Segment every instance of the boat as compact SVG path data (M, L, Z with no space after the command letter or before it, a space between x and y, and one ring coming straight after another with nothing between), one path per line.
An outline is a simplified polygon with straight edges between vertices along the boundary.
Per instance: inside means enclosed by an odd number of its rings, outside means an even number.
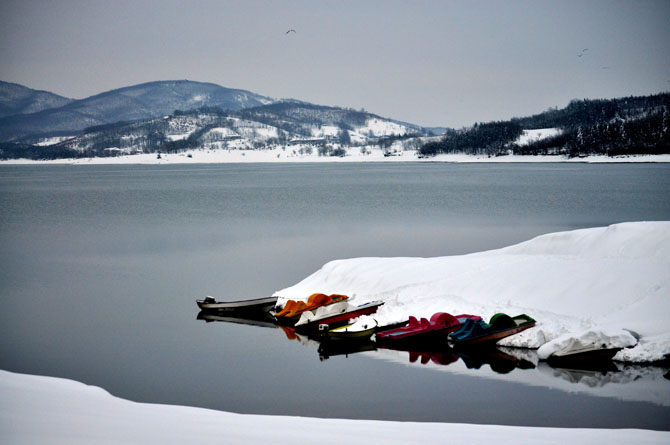
M350 319L358 318L363 315L368 315L376 312L379 307L385 303L381 301L374 301L356 306L342 300L341 302L319 308L313 312L303 312L299 319L295 324L296 328L302 331L315 331L319 329L319 325L328 325L332 328L347 324Z
M486 323L482 320L467 320L460 329L449 334L448 338L450 342L457 346L462 345L478 345L494 343L501 339L515 334L532 327L535 326L536 321L526 314L522 314L512 317L503 313L497 313L491 317L489 323Z
M547 362L551 365L561 366L566 365L585 365L602 363L611 361L616 353L624 348L618 347L609 347L605 344L597 344L594 342L585 342L579 339L575 338L559 350L554 352L547 358Z
M319 331L321 338L325 341L367 341L374 334L378 324L374 318L366 316L360 317L353 323L332 329L329 329L329 324L319 324Z
M426 342L445 339L448 333L458 330L467 321L479 321L482 317L466 314L462 314L455 316L445 312L438 312L432 315L430 319L422 318L419 320L413 316L409 316L409 322L406 326L378 333L375 340L379 343L403 343Z
M292 300L288 300L283 309L274 314L275 317L278 323L289 325L295 324L299 319L303 313L313 311L323 306L326 306L345 301L349 298L345 295L335 294L327 295L320 293L315 293L308 298L307 302Z
M209 296L202 300L195 300L199 308L204 311L211 311L222 312L226 311L245 312L267 312L274 308L279 297L269 297L256 299L225 302L218 302L213 297Z

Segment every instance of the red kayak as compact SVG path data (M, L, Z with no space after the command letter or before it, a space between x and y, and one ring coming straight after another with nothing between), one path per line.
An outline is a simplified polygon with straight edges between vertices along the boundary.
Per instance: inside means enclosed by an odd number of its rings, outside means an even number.
M469 319L476 321L481 320L481 317L467 314L463 314L455 316L444 312L439 312L434 314L430 319L422 318L418 320L413 316L409 316L409 324L403 327L383 332L376 333L376 341L382 343L408 342L446 339L448 334L461 328L464 323Z

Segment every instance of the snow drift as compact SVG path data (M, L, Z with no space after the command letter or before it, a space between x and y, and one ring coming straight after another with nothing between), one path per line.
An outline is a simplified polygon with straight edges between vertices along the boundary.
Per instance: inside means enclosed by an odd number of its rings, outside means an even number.
M544 347L541 352L553 351L552 340L563 344L571 339L585 338L623 349L615 356L615 360L634 362L649 362L662 359L670 353L670 325L667 318L670 304L670 222L634 222L544 235L507 248L465 255L433 258L360 258L332 261L299 283L274 294L283 299L304 299L314 292L346 294L358 304L371 300L383 300L386 304L377 312L380 323L398 321L411 315L429 317L436 312L479 314L487 320L497 312L529 314L538 321L537 326L501 341L500 345L530 348Z
M306 442L323 444L364 443L406 444L411 443L442 443L446 439L455 442L492 442L494 437L496 444L540 443L563 443L584 444L599 443L626 444L630 443L647 444L667 443L670 434L666 432L632 429L591 429L539 428L508 426L328 419L257 415L243 415L191 407L137 403L114 397L102 389L65 379L24 375L0 371L0 435L5 443L76 444L103 443L159 443L163 444L204 443L246 444L253 443L292 444Z

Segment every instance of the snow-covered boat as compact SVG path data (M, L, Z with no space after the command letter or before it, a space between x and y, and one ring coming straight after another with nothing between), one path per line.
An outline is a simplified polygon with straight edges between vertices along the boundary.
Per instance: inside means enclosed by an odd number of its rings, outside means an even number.
M288 325L293 325L298 321L303 313L309 313L321 307L335 304L347 300L348 296L336 294L328 295L320 293L315 293L310 296L307 302L292 300L288 300L283 309L274 314L278 323Z
M329 324L323 324L319 325L319 331L320 335L324 341L365 341L370 339L378 325L377 321L373 318L364 316L358 318L354 323L331 329L329 329Z
M481 317L467 314L462 314L454 316L445 312L436 312L430 319L422 318L418 321L415 316L410 316L408 325L400 328L390 330L383 332L379 332L376 336L376 341L383 344L424 342L445 339L448 333L458 330L468 320L474 321L481 320Z
M269 297L256 299L225 302L218 302L213 297L209 296L202 300L195 300L199 308L204 311L212 311L221 312L225 311L248 312L267 312L274 308L278 299L277 297Z
M611 361L615 354L624 348L618 347L609 347L604 344L599 345L594 343L583 343L579 339L575 339L560 350L553 353L547 360L550 365L586 364L590 363L605 362Z
M513 335L531 327L535 326L536 321L526 314L522 314L512 317L503 313L496 313L487 324L482 320L467 320L460 329L449 334L449 340L455 345L470 345L494 343L503 338Z
M296 324L296 328L302 331L315 331L319 329L319 325L324 324L332 328L347 324L350 319L358 318L363 315L368 315L376 312L379 307L385 303L381 301L374 301L356 306L344 301L327 306L319 307L315 312L303 312Z

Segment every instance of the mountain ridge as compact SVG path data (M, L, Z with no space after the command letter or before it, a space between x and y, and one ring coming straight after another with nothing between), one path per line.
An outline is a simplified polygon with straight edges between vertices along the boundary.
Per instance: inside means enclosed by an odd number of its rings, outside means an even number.
M186 80L165 80L148 82L107 91L83 99L73 100L61 106L45 109L32 113L11 115L0 118L0 141L25 141L32 137L65 134L76 135L89 126L106 124L122 121L131 121L157 117L163 115L170 114L179 109L192 109L204 106L211 106L237 110L245 107L261 105L273 102L273 99L249 91L229 88L212 83Z
M34 89L12 82L0 81L0 118L13 115L35 113L47 109L64 106L76 99L67 98L48 91Z

